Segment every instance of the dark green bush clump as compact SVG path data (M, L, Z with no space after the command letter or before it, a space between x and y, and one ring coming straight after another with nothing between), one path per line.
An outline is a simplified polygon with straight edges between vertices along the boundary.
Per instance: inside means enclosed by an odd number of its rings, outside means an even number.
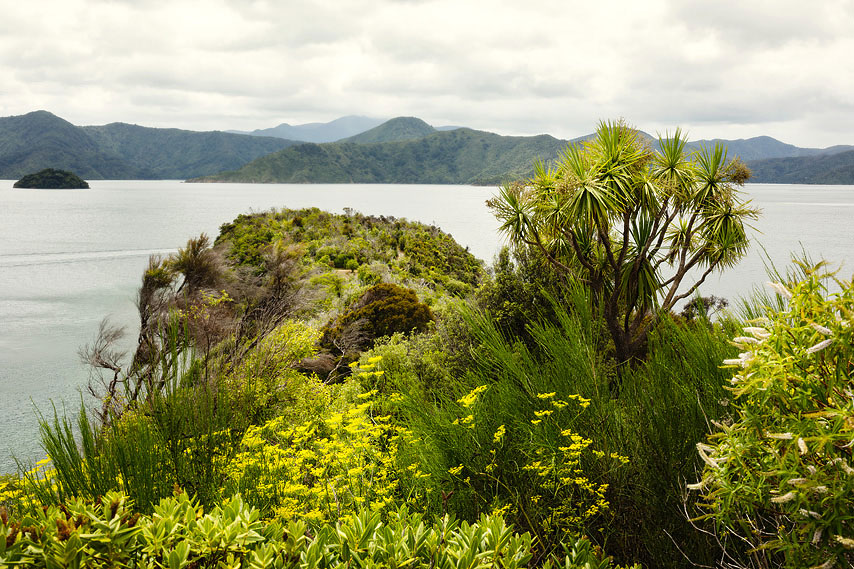
M391 283L380 283L368 289L335 324L324 333L321 343L324 347L333 347L344 336L357 330L363 337L363 344L371 344L374 339L398 333L422 332L426 330L428 323L433 320L433 313L427 305L419 301L414 291Z
M27 175L16 182L12 187L16 188L47 189L89 189L88 183L72 172L47 168L36 173Z

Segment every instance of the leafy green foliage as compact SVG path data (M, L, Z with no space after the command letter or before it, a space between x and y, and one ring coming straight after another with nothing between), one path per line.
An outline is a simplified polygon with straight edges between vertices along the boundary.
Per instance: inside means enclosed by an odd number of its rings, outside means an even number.
M282 210L265 214L241 215L231 223L223 225L215 244L226 251L228 258L239 266L245 266L262 275L267 271L265 256L272 243L285 242L300 246L302 271L311 278L318 278L318 272L327 273L332 268L356 271L361 284L375 284L380 280L389 279L403 284L418 280L426 281L430 287L464 294L479 282L483 273L480 261L446 234L434 227L385 216L368 216L350 211L344 215L335 215L312 208L300 210ZM350 279L352 275L339 273L337 277ZM367 265L372 268L359 269Z
M569 260L576 244L561 248L546 240L502 253L485 285L479 263L438 229L395 219L309 209L242 216L224 226L213 248L204 235L168 259L153 259L142 280L140 352L126 375L101 344L90 353L112 376L99 425L83 410L76 421L56 416L41 425L47 459L18 478L0 480L0 562L47 566L232 567L549 567L607 569L613 562L579 535L588 536L622 562L642 561L649 567L711 565L720 559L719 543L683 518L685 480L707 465L701 481L708 516L758 549L748 554L754 564L802 566L851 563L851 345L854 284L830 298L813 272L795 286L789 305L779 296L746 304L756 317L760 303L775 306L734 342L744 352L735 360L730 319L709 320L719 301L700 298L680 317L655 304L657 271L648 257L637 263L636 289L624 270L599 289L547 258ZM729 185L742 181L743 170L728 164L721 148L690 161L679 138L663 140L658 158L619 124L586 150L569 150L563 175L541 168L542 195L573 198L563 205L592 230L591 240L576 243L589 262L609 263L607 246L617 244L618 223L598 235L609 209L645 211L669 200L680 203L673 220L700 203L695 220L679 220L663 237L658 264L688 254L723 263L740 255L740 239L723 238L723 249L709 245L712 236L739 235L727 210ZM631 366L621 366L601 301L621 286L634 290L616 304L643 325L655 318ZM526 231L533 215L553 223L562 210L548 200L526 210L526 190L505 194L508 227ZM629 219L625 259L637 255L656 231L652 217ZM746 367L727 391L729 373L719 362ZM745 548L724 542L729 561L740 562ZM719 430L697 456L695 449L712 423ZM537 238L557 227L545 223Z
M690 487L703 493L702 505L722 529L745 538L770 565L782 556L786 567L825 567L850 565L854 560L854 512L851 507L854 484L851 449L854 432L854 282L837 282L841 290L831 294L826 291L819 267L805 269L806 277L798 282L772 285L780 296L789 300L782 310L770 309L733 341L742 351L739 357L725 360L724 364L738 369L731 379L734 413L733 421L719 424L708 442L696 445L705 464L700 482Z
M238 495L206 511L183 493L161 500L150 517L132 513L127 497L115 492L91 503L76 499L38 511L17 521L0 519L0 565L55 568L64 567L110 568L126 567L182 569L186 568L245 567L252 569L313 569L319 567L435 567L441 569L523 569L531 566L532 540L529 534L517 534L499 517L482 517L476 524L460 523L447 517L431 524L402 507L384 523L378 513L364 510L335 525L323 525L311 536L304 521L262 523L258 510L249 507ZM566 546L566 554L536 565L547 569L610 569L611 560L599 558L585 540L574 540Z
M382 356L377 366L384 373L366 384L386 394L386 407L415 435L422 469L431 475L427 483L432 511L448 511L465 518L501 509L517 526L537 536L542 548L556 547L568 530L581 531L608 545L608 551L622 560L640 560L652 567L680 565L684 560L668 534L699 563L713 563L718 547L678 515L684 478L692 476L699 463L694 444L706 434L709 421L726 415L725 371L718 368L719 362L733 353L724 330L705 321L666 320L651 337L648 361L625 371L621 391L614 395L608 388L616 372L613 361L601 349L600 331L580 295L569 309L551 305L551 319L528 322L525 342L505 333L493 313L464 313L466 335L445 330L433 337L391 338L361 358ZM469 407L465 407L473 390L478 392ZM446 326L450 319L445 317L438 326Z
M206 506L218 500L227 476L226 469L236 453L246 428L275 417L298 423L315 414L324 404L316 381L293 370L295 361L313 354L318 332L299 322L285 322L259 341L244 358L201 381L193 365L172 368L162 390L153 391L148 398L127 407L122 415L110 415L100 429L90 421L86 409L82 406L75 425L66 417L55 415L52 421L41 420L42 442L51 463L26 473L23 490L41 504L60 503L72 496L92 499L111 490L120 490L132 498L141 510L147 512L177 484L194 495Z
M541 318L546 318L553 313L554 302L566 292L558 274L547 265L541 262L526 249L518 249L513 252L513 261L509 249L504 246L496 258L492 268L492 278L485 280L476 292L477 305L490 314L505 337L521 338L529 344L530 336L527 331L528 324Z

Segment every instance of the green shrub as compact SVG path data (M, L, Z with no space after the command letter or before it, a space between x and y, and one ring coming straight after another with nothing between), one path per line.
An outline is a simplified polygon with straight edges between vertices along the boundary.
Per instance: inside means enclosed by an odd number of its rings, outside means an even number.
M235 406L241 410L246 424L259 424L275 416L284 414L294 421L300 421L316 414L319 405L318 394L322 390L316 378L308 377L296 371L295 367L300 361L313 355L316 351L315 342L320 338L320 332L300 321L287 320L255 343L249 351L226 377L228 391Z
M363 510L334 525L321 526L312 534L304 521L262 522L258 511L236 496L205 511L184 493L161 500L150 517L132 513L131 502L123 495L112 492L93 502L73 499L60 506L51 506L15 521L0 515L0 566L105 568L125 567L182 569L186 568L245 567L252 569L314 569L320 567L347 567L524 569L530 567L573 569L611 569L610 559L601 559L584 539L570 539L564 547L566 553L538 562L534 561L530 534L517 534L499 517L481 517L476 524L460 523L446 516L432 523L404 508L390 514L385 524L378 512Z
M384 216L367 216L351 211L344 215L335 215L312 208L300 210L280 210L262 214L240 215L233 222L222 225L216 243L234 264L251 266L258 272L264 272L264 253L271 243L281 240L305 246L307 265L313 260L316 265L353 270L364 264L378 263L388 266L393 263L405 274L422 278L436 285L435 278L450 278L470 286L477 285L483 273L481 263L465 248L456 243L453 238L434 227Z
M23 489L42 504L60 503L71 496L90 499L118 489L127 494L142 511L149 511L162 498L169 495L176 484L197 496L204 505L210 505L220 496L227 464L235 453L246 428L277 415L292 422L302 421L324 407L323 389L316 379L303 376L293 369L295 362L313 353L318 332L302 323L287 321L253 344L247 354L234 364L225 365L227 372L203 382L191 382L176 369L165 379L165 387L100 427L92 423L83 405L75 423L55 413L52 421L41 419L42 444L50 459L50 464L26 473Z
M788 568L850 566L854 563L854 472L851 449L854 432L854 282L837 282L842 290L829 295L818 267L806 270L804 279L796 283L772 285L781 297L789 299L783 310L768 309L762 318L752 323L733 341L742 351L739 357L725 360L724 364L737 369L731 381L734 412L733 422L718 423L716 432L704 443L696 445L705 464L700 482L690 487L702 491L702 504L719 528L747 540L754 549L754 556L772 565L781 559Z
M401 401L389 410L414 433L423 469L431 475L430 484L454 493L430 505L441 513L442 507L466 519L510 505L504 512L516 526L538 535L545 546L555 546L569 530L581 531L603 544L621 561L640 560L652 567L689 565L674 544L674 540L698 563L714 563L718 545L677 514L681 509L685 478L693 475L699 463L694 446L708 431L708 422L726 414L726 374L718 362L734 353L721 326L702 322L685 324L669 319L651 336L648 360L625 370L620 391L610 391L616 367L603 348L596 322L577 307L571 312L553 305L551 319L528 323L528 343L504 335L492 313L463 312L463 329L381 342L369 355L383 357L377 367L385 374L373 384ZM608 484L604 497L608 505L585 517L597 500L596 488L574 483L547 489L535 471L522 468L537 461L536 453L553 460L552 476L578 462L579 475L596 485ZM488 386L471 410L464 413L459 400L479 386ZM566 444L565 430L580 438L577 457L559 452ZM499 446L494 438L503 424L505 432ZM551 408L549 394L566 407ZM564 506L578 509L579 515L561 511ZM590 401L583 409L575 395ZM489 479L489 467L500 481ZM454 320L450 316L437 329Z
M363 264L358 266L357 271L358 278L360 283L367 286L371 286L379 283L383 281L382 266L384 265L375 265L373 264L369 265ZM388 272L388 268L386 266L386 272Z
M126 413L100 428L91 422L83 405L74 426L67 417L54 416L53 421L41 420L42 445L50 458L48 463L25 473L22 488L31 502L44 505L61 503L71 497L91 499L117 489L131 496L140 509L148 512L162 497L170 495L174 486L178 485L199 498L206 505L211 505L220 494L225 475L224 468L235 451L245 425L245 414L235 407L222 382L209 385L189 386L155 394L144 405Z
M364 336L361 340L353 342L353 348L358 349L370 344L374 339L400 332L425 331L428 323L433 320L433 313L426 304L419 302L415 292L391 283L380 283L368 289L338 320L335 325L327 328L321 341L321 345L328 347L339 344L341 339L358 332Z

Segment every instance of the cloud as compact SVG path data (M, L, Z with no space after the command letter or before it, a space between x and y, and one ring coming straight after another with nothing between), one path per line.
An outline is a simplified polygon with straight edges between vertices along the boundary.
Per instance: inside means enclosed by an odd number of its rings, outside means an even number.
M788 142L823 146L851 141L854 70L847 63L854 48L854 9L850 0L814 3L756 0L654 0L644 3L541 0L513 2L362 0L340 3L314 1L48 0L37 5L7 2L0 25L0 115L18 114L43 107L79 125L118 121L196 129L262 128L285 122L325 121L347 113L377 116L415 115L435 124L460 124L511 134L551 133L568 139L591 131L599 119L624 117L645 130L683 125L702 137L784 133Z

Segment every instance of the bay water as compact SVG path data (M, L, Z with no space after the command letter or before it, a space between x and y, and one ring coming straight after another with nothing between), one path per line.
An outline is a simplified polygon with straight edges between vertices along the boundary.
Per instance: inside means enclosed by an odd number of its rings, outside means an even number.
M84 394L89 372L76 355L79 348L93 339L102 318L127 326L130 342L135 335L135 293L150 254L169 254L203 232L215 237L220 226L242 213L267 211L272 208L316 207L339 214L347 207L366 214L402 217L438 226L489 264L502 245L496 221L484 202L497 192L495 187L412 185L323 185L185 184L179 181L92 181L90 190L15 190L11 181L0 181L0 473L15 471L13 455L26 462L44 457L39 447L37 413L52 416L53 410L75 412ZM751 231L755 244L739 266L720 276L711 276L701 291L732 300L766 281L763 256L780 266L788 264L792 252L806 251L842 267L841 276L850 277L854 260L854 186L770 185L747 185L746 193L764 212Z

